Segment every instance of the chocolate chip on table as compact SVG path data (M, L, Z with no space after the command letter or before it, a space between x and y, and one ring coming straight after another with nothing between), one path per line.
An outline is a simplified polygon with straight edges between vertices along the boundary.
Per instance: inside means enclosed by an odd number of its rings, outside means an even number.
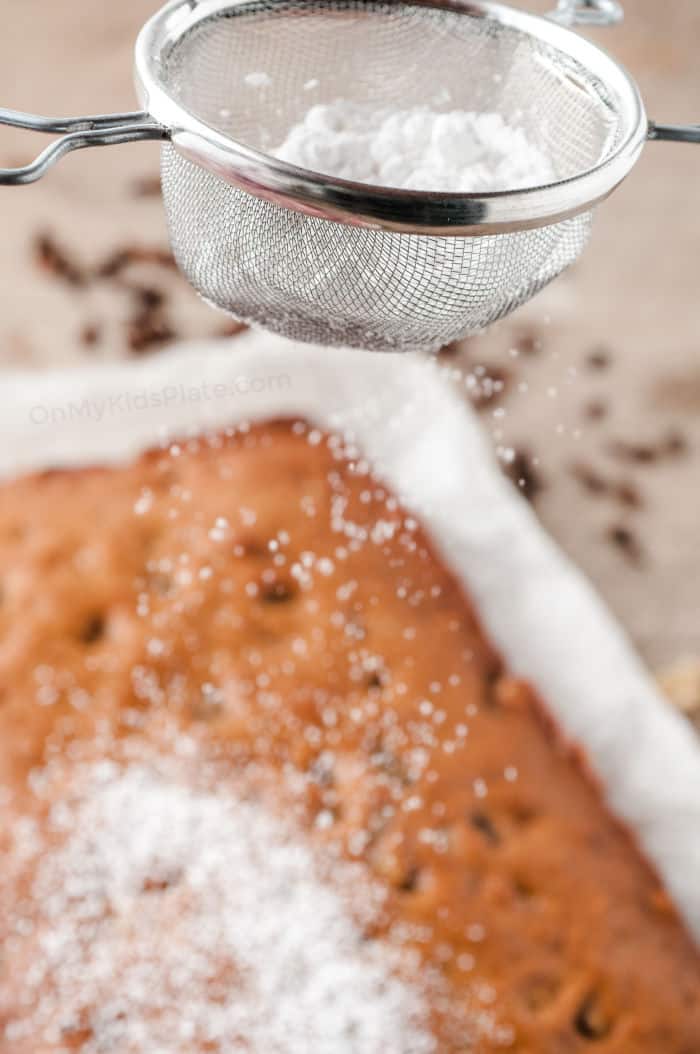
M134 284L130 289L138 305L145 311L153 311L163 306L166 299L166 294L161 290L152 286L140 285Z
M642 497L634 482L627 480L609 480L585 462L580 461L571 465L571 474L587 492L593 496L608 497L629 508L640 508L642 504Z
M544 488L541 476L535 466L533 456L523 449L517 449L511 461L503 465L504 472L518 488L528 501L534 502Z
M656 447L651 444L618 440L614 440L608 444L608 451L610 455L618 459L639 464L650 464L658 460L659 453Z
M100 342L101 336L101 331L99 326L94 323L86 323L81 330L80 335L80 340L83 345L88 348L91 348L95 346Z
M518 353L527 357L533 357L537 355L542 351L543 343L541 339L535 331L523 331L515 336L514 346Z
M634 532L628 527L619 524L610 526L606 532L606 536L612 545L614 545L625 557L631 564L640 565L643 561L643 555L641 546Z
M677 431L672 431L667 434L663 441L663 447L666 454L671 457L680 456L687 453L689 446L688 441L684 435Z
M140 311L127 324L127 343L132 352L139 354L175 339L178 335L168 321L159 314L151 311Z
M470 368L467 378L467 392L472 405L478 410L483 410L488 408L498 401L506 392L509 380L508 371L501 367L481 364L477 364Z
M613 484L611 493L620 503L630 508L640 508L643 504L642 496L639 490L633 482L624 480Z
M82 267L69 253L66 249L60 246L51 234L45 232L37 235L34 245L34 256L39 267L76 288L86 284L86 275Z
M593 399L586 403L583 408L583 414L586 419L590 421L599 421L604 419L608 413L608 408L605 402L601 400Z
M239 320L232 318L221 326L215 333L214 336L223 339L230 338L240 333L248 328L246 324Z
M112 278L117 277L129 266L135 264L151 264L172 270L176 269L175 259L170 251L158 248L132 245L120 248L112 252L96 269L96 276L102 278Z
M133 181L130 188L132 196L136 198L148 198L161 196L161 180L159 175L150 175L138 178Z
M608 444L608 453L617 459L641 465L653 464L663 459L680 457L689 450L686 438L680 433L676 431L671 431L655 442L637 442L617 439Z
M594 495L603 495L608 493L609 489L609 484L595 469L583 462L576 462L571 467L571 474L588 493Z
M166 294L155 286L131 283L127 286L134 301L134 313L127 323L127 343L132 352L139 354L175 339L177 334L165 314L164 310L167 300Z
M593 349L585 356L585 365L591 370L596 371L602 371L608 368L612 362L612 356L610 352L607 348L601 346Z

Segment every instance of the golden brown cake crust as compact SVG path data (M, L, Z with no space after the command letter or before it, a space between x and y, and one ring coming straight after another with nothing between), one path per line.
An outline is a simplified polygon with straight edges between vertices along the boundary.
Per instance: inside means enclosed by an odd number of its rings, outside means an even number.
M238 774L255 761L279 778L283 792L313 844L339 846L388 891L385 909L368 938L402 935L447 982L450 1001L434 1017L439 1053L511 1051L520 1054L697 1054L700 1049L700 958L668 899L628 833L609 816L581 758L564 743L529 687L509 677L480 629L475 613L420 527L370 475L359 453L299 422L278 421L150 452L126 468L43 473L0 488L0 795L8 817L40 816L29 775L78 741L92 744L108 730L119 742L157 740L165 714ZM502 1026L467 1048L450 1032L449 1017L475 992ZM0 956L0 994L20 990L22 965ZM13 908L0 875L0 940L13 937ZM15 1009L0 997L0 1054L26 1054L2 1035ZM81 1050L90 1033L77 1031L68 1049ZM293 784L280 778L291 771L306 777Z

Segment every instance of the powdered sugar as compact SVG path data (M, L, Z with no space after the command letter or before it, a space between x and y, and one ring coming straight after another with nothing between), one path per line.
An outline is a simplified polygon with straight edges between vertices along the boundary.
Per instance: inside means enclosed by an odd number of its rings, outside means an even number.
M459 111L437 112L425 106L402 110L378 109L340 99L328 105L316 105L310 108L302 121L293 127L276 153L279 158L295 165L348 180L405 189L451 192L503 191L544 184L554 178L551 163L526 136L523 130L507 125L500 114Z
M22 998L9 1005L27 1007L26 1016L10 1016L5 1038L61 1048L78 1035L83 1054L183 1054L202 1049L215 1054L306 1054L310 1051L347 1054L427 1054L436 1049L419 989L399 976L399 952L363 938L361 925L346 904L342 890L358 882L357 866L334 862L332 886L322 878L312 850L260 804L191 788L138 763L124 769L109 761L92 765L78 797L53 807L52 824L58 835L58 847L39 856L32 897L40 916L17 926L10 953L22 962L23 939L34 930L30 967L21 979ZM363 883L366 922L379 908L370 883Z

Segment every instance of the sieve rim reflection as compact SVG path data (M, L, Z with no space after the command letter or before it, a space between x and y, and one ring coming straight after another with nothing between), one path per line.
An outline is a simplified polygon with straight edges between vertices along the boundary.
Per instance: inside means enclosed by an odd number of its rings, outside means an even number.
M307 215L352 226L414 234L470 237L521 231L554 224L587 211L614 191L634 166L649 135L649 123L637 84L628 72L603 49L555 22L488 0L345 0L314 0L314 9L361 8L425 8L492 20L547 45L577 63L614 93L616 123L622 132L619 143L595 166L565 179L539 186L500 191L461 193L407 190L349 181L292 165L228 136L200 118L172 96L163 72L165 62L192 29L217 18L304 8L302 0L173 0L146 22L135 44L135 73L137 89L144 108L169 131L172 144L181 155L216 174L223 181L254 196Z

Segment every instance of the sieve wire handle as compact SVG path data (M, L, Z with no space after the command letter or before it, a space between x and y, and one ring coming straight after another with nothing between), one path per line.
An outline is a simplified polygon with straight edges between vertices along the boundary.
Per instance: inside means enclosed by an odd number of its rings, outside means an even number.
M137 141L165 139L169 137L167 130L153 120L148 113L142 111L108 115L100 115L69 118L49 118L0 108L0 124L48 134L60 134L59 138L48 147L30 164L15 168L0 168L0 185L22 185L34 182L42 177L58 160L71 151L90 147L105 146Z
M607 26L616 24L622 21L624 14L621 0L558 0L557 8L549 16L550 18L567 26Z
M651 122L649 128L648 138L653 141L669 141L700 144L700 125L661 125Z

